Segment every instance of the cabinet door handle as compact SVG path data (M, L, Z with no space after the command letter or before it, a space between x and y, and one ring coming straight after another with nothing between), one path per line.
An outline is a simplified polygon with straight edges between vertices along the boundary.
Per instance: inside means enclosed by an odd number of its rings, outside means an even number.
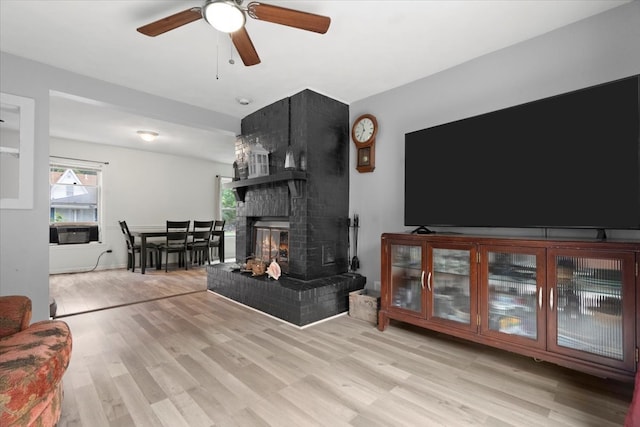
M424 269L421 274L421 284L423 290L425 288L424 279L425 274Z
M428 289L431 293L431 278L432 274L430 271L428 274L427 283Z
M539 288L539 293L538 298L539 308L542 309L542 299L543 295L542 291L542 287Z
M553 297L554 292L554 288L551 288L550 291L550 299L549 303L550 305L550 309L553 310L554 300L554 295Z

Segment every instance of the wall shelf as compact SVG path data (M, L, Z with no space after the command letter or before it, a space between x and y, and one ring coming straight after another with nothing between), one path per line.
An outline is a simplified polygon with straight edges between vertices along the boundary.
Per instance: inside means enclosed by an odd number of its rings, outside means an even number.
M0 178L7 186L3 185L0 191L0 209L33 209L34 196L34 161L35 139L35 99L0 92L0 104L2 109L4 122L2 128L0 155L4 162L8 161L12 166L3 168L0 172Z
M298 197L301 191L301 183L307 180L307 173L302 171L295 171L286 171L275 174L236 181L224 184L225 188L233 189L237 201L244 202L246 192L248 188L261 185L287 181L292 197Z
M0 146L0 154L4 154L11 155L15 157L19 157L19 149L17 148L8 147Z

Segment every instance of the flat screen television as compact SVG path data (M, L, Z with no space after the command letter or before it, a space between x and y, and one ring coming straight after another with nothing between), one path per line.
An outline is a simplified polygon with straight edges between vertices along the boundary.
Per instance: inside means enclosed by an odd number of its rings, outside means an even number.
M442 226L467 227L640 229L640 144L639 75L405 134L405 180L404 225L417 227Z

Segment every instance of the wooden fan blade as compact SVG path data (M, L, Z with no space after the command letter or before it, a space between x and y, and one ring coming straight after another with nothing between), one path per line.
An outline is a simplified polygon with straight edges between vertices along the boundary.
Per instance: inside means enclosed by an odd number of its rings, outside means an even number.
M272 5L263 4L258 2L252 2L247 5L247 11L250 17L255 19L274 23L323 34L327 32L331 21L329 17Z
M229 33L232 41L245 66L252 66L260 63L260 60L256 50L248 33L244 27L232 33Z
M202 18L201 7L193 7L156 21L138 28L137 31L148 36L154 37L174 29Z

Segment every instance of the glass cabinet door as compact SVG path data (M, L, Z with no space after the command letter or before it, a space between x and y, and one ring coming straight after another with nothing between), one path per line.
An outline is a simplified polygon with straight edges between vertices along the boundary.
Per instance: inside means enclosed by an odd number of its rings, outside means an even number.
M484 335L493 335L512 341L523 341L529 346L534 345L544 348L544 325L545 315L543 303L544 289L544 275L542 271L544 260L544 250L533 248L518 248L516 252L511 248L491 247L484 247L481 252L482 256L485 261L483 275L483 295L484 313L481 330Z
M551 286L549 293L549 319L554 335L550 337L549 347L555 351L573 354L580 353L579 357L596 360L605 359L609 365L617 363L622 367L633 366L634 351L633 344L634 338L633 331L635 307L634 256L628 253L618 253L600 254L594 251L593 256L585 256L584 252L556 251L550 254L549 282Z
M423 302L422 284L423 276L423 253L421 245L407 245L395 243L391 245L391 272L390 283L391 295L390 306L393 308L398 308L411 311L421 315L424 311Z
M427 287L430 292L431 303L428 316L429 320L436 321L442 320L455 323L462 327L476 329L476 302L475 287L476 281L475 276L477 271L475 267L475 248L470 246L458 247L430 247L429 251L431 266L427 279Z

